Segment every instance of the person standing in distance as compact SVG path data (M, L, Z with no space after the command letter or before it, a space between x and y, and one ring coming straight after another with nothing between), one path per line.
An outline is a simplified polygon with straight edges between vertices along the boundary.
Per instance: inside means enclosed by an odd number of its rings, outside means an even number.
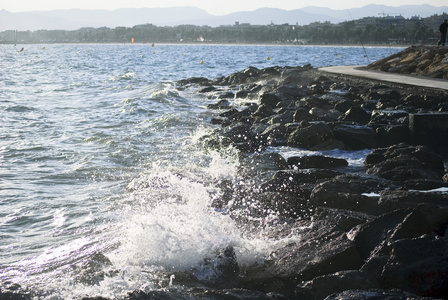
M446 18L443 23L440 25L439 30L441 34L440 41L439 39L438 45L441 46L439 45L445 46L446 40L447 31L448 25L448 21Z

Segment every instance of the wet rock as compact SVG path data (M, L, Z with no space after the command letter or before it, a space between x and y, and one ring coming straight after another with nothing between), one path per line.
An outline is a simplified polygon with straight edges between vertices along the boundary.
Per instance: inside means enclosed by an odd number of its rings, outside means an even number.
M244 300L256 299L265 300L286 300L287 298L281 294L271 293L262 293L262 292L236 288L230 289L220 289L200 288L202 287L185 289L172 287L168 290L163 290L147 292L141 291L136 291L130 294L125 300L177 300L214 299Z
M317 207L314 212L313 218L317 220L324 220L331 226L335 226L336 229L346 232L350 231L354 227L358 225L363 224L374 218L370 215L365 213L356 212L348 210L341 209L337 209L322 207Z
M272 253L266 263L262 266L248 270L244 279L246 286L252 286L262 289L267 288L274 291L278 290L289 291L293 291L298 283L304 280L310 280L315 277L333 273L344 270L350 270L359 269L361 262L359 254L354 244L347 239L344 233L333 229L329 229L325 223L316 222L308 227L303 227L303 223L297 222L298 224L288 229L289 235L292 232L301 233L301 242L297 243L292 243Z
M253 127L258 127L253 129L257 131L257 138L260 145L280 146L286 144L286 140L285 133L286 129L283 123L278 123L270 125L266 124L262 125L258 124L254 124Z
M376 196L381 190L391 186L389 182L380 179L376 177L371 177L352 175L341 175L332 179L316 184L311 194L309 203L310 207L325 207L341 209L346 209L354 211L363 212L370 214L378 214L378 204L379 194ZM369 195L369 193L374 193L374 196Z
M375 286L364 274L357 270L350 270L348 271L343 271L328 275L319 276L311 280L298 285L296 289L296 294L298 299L321 300L332 294L342 292L346 290L357 289L365 289L374 288Z
M32 295L21 287L19 284L17 284L9 282L0 282L0 299L15 300L30 300L32 299Z
M243 164L245 167L246 171L253 172L269 170L279 170L287 168L287 163L285 159L280 154L273 152L266 152L262 153L256 153L244 159Z
M216 256L208 258L206 258L201 266L193 270L192 273L198 280L199 282L211 287L220 288L228 288L237 285L239 273L239 267L236 258L235 252L233 247L229 246L216 252Z
M303 169L318 168L322 169L329 168L333 168L344 167L348 166L348 162L344 159L337 158L318 155L312 155L314 156L289 157L287 160L288 166L291 168Z
M207 105L207 108L210 109L228 109L230 105L230 102L227 100L220 100L219 102L215 104L211 104Z

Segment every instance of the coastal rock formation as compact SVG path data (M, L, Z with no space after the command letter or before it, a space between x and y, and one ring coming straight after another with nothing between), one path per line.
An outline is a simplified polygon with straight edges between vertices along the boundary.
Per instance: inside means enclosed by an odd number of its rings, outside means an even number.
M380 70L386 72L388 72L424 76L434 78L448 79L448 49L443 47L412 46L403 51L399 52L398 53L371 63L368 68L375 70Z
M448 293L447 262L445 258L448 218L448 196L444 162L448 148L442 143L432 143L413 128L413 117L436 113L445 114L447 96L445 92L374 82L364 79L325 74L307 66L299 67L270 68L265 70L250 68L252 76L247 76L247 71L201 84L225 87L230 83L240 106L217 110L212 122L221 126L201 139L202 146L223 149L230 146L240 150L241 178L226 186L226 198L219 202L241 226L258 227L263 225L259 222L273 212L281 219L284 225L270 225L270 234L278 238L298 234L301 239L273 251L262 265L246 266L240 269L240 286L259 292L281 294L288 298L319 299L345 299L357 294L360 298L375 294L379 297L444 298ZM448 49L412 47L375 63L368 67L390 71L444 78ZM270 147L287 147L313 151L337 149L352 151L370 149L362 167L353 168L344 159L316 154L284 158L276 152L270 152ZM445 131L434 132L441 141L447 137ZM433 64L421 63L426 59L432 58Z

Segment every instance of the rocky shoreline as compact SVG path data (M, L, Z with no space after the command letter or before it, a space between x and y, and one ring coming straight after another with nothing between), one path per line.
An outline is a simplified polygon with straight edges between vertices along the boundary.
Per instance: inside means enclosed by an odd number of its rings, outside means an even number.
M237 273L225 273L225 277L237 286L264 293L270 299L369 299L375 295L376 299L420 299L424 297L448 298L448 242L447 238L448 210L447 177L444 162L448 148L446 142L448 136L445 128L422 131L416 123L419 118L443 117L448 110L448 94L444 92L324 73L309 66L290 68L275 67L261 70L252 68L218 79L193 78L178 82L181 87L201 86L200 92L220 101L208 106L218 112L211 122L221 127L201 139L205 148L222 149L230 146L239 149L241 168L239 184L225 183L225 194L213 204L219 208L225 207L245 226L252 223L254 230L267 225L255 222L250 218L258 215L262 219L274 211L285 223L270 228L272 236L288 236L293 232L299 233L302 242L290 244L273 252L263 265L240 268ZM285 158L278 153L265 150L269 147L285 146L318 151L337 149L353 150L372 149L365 159L363 168L352 170L345 159L317 155ZM411 53L448 52L441 47L423 50L412 47L403 51L400 56L411 57ZM232 107L231 98L248 101L240 107ZM381 60L384 65L390 65L394 57ZM241 217L241 211L249 211L247 218ZM378 62L368 67L377 68L382 62ZM447 62L439 59L440 66Z
M239 150L240 171L238 180L217 182L222 191L213 204L214 208L224 210L244 228L249 228L255 233L262 230L272 237L294 237L299 238L272 252L261 265L239 266L232 246L216 252L216 258L205 262L202 270L174 273L176 289L168 284L171 274L166 274L163 290L150 292L136 291L126 299L417 299L448 298L448 181L444 161L448 152L448 138L446 130L421 131L415 123L420 118L448 113L448 94L441 91L417 88L321 72L309 66L259 69L253 67L218 79L192 78L176 82L179 89L194 88L212 103L207 107L217 113L210 121L218 127L200 140L202 147L225 152L230 147ZM362 167L352 168L345 159L321 155L295 156L285 157L267 148L282 146L318 151L337 149L352 151L370 149ZM16 286L2 288L0 296L6 299L30 299L29 295ZM390 70L392 57L368 67ZM275 221L269 222L268 215L276 215ZM206 278L199 276L203 270L208 270Z

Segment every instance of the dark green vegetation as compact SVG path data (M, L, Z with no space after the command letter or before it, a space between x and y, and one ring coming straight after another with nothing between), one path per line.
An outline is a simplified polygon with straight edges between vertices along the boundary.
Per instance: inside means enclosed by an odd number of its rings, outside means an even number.
M352 45L365 44L377 45L382 44L432 44L437 43L439 23L447 17L447 13L426 18L414 17L406 20L403 16L388 17L371 17L334 24L329 22L321 23L313 23L303 26L286 24L254 25L238 22L233 25L216 27L188 25L158 27L151 24L138 25L131 28L127 27L110 28L106 27L96 28L83 28L71 31L57 30L22 31L12 30L0 32L0 43L129 43L134 39L135 43L241 43L302 44L315 44L319 45L342 44Z

